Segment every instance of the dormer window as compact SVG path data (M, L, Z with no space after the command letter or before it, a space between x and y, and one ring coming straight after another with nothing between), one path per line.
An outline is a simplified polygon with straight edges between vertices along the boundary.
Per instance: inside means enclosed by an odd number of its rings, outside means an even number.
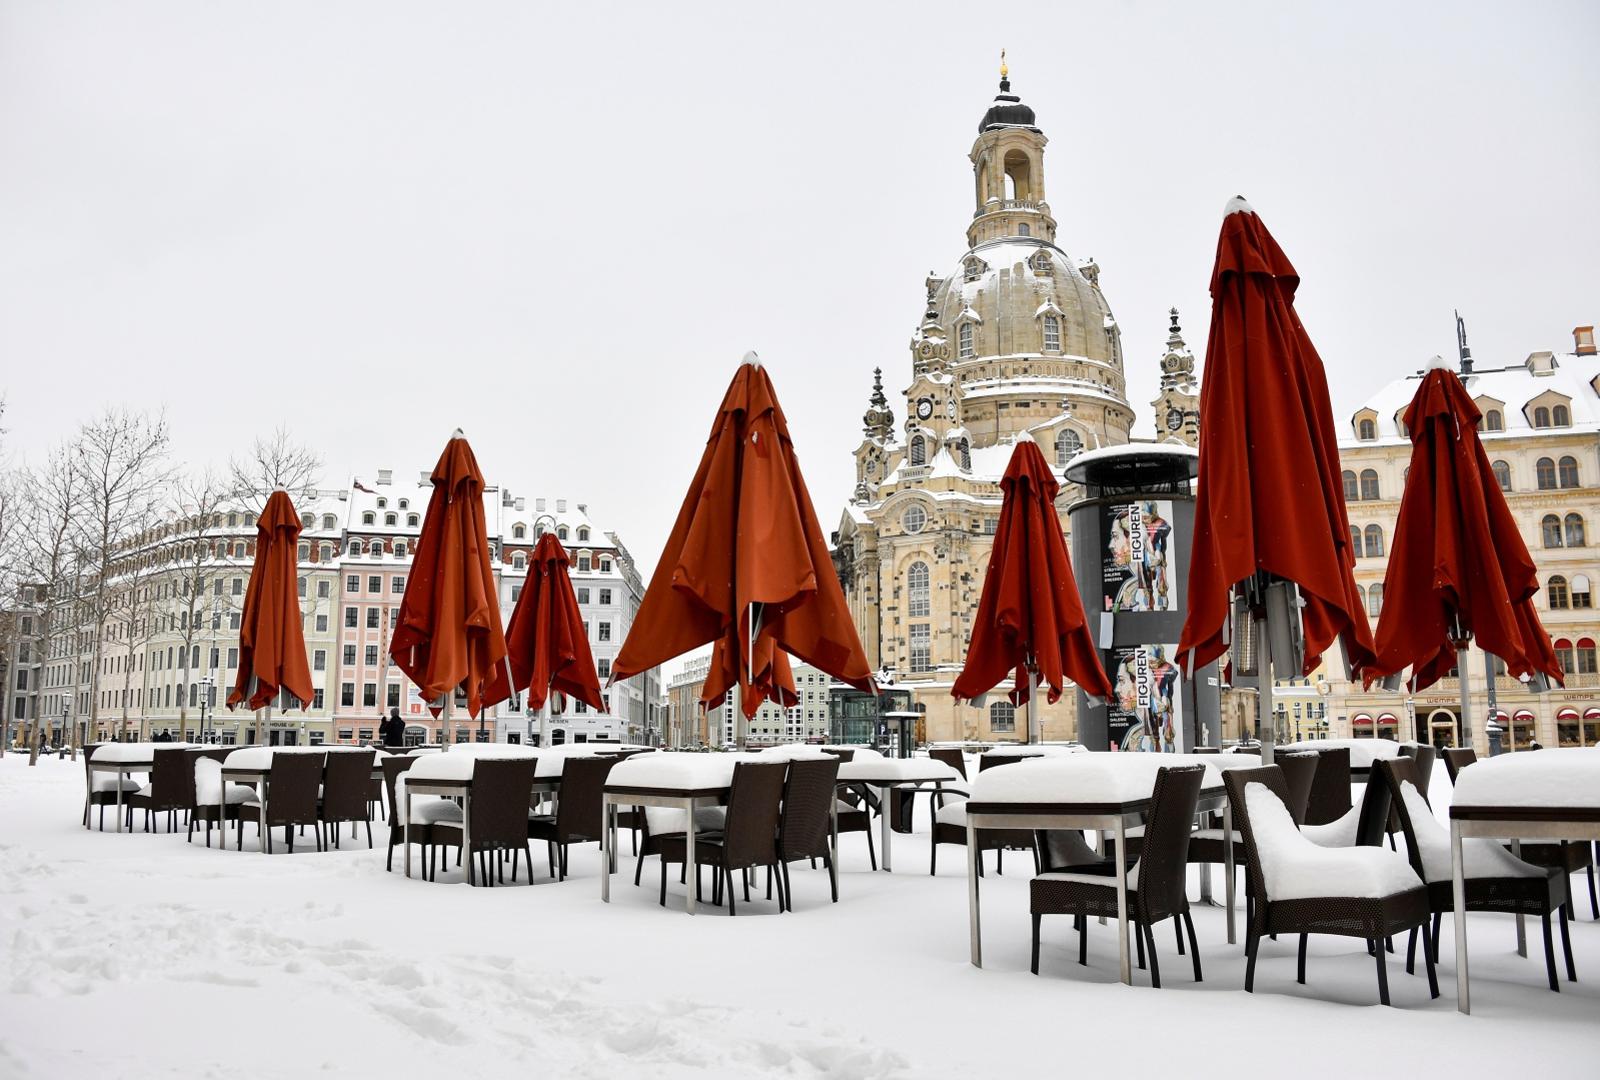
M1485 431L1492 432L1500 432L1504 430L1504 421L1502 412L1497 409L1490 409L1484 415L1483 426Z
M1534 409L1534 428L1547 428L1551 426L1551 412L1549 408L1541 406Z
M337 527L337 518L333 515L329 514L322 517L321 526L325 530L331 530Z
M963 271L964 281L975 281L979 279L987 268L985 263L977 257L970 257L964 263Z
M375 524L375 514L370 511L362 513L362 524L369 526Z
M1551 421L1553 426L1560 427L1566 427L1571 425L1570 414L1567 406L1558 404L1554 406L1551 411Z
M590 537L590 530L586 527L580 527L577 531L577 538L579 542L587 542Z
M565 542L569 537L569 531L565 524L557 527L556 533L558 540Z
M420 523L419 515L413 513L407 516L407 527L418 527Z
M1376 430L1375 421L1370 418L1363 418L1358 423L1357 427L1358 439L1365 441L1372 441L1376 439Z
M403 511L409 508L409 500L405 498L401 498L398 502L398 508Z
M1045 316L1043 320L1043 350L1047 353L1059 353L1061 349L1060 322L1057 316L1051 314Z
M524 570L526 566L526 560L525 556L522 552L518 552L513 555L512 562L513 569L518 570Z
M1057 433L1055 442L1056 464L1058 468L1063 468L1082 450L1082 440L1078 433L1070 429L1062 429Z
M526 526L520 523L513 526L513 538L518 539L522 539L526 537Z
M393 526L397 525L397 516L394 512L385 513L384 520L384 524L387 526Z
M376 501L376 505L378 509L385 509L387 506L387 501L386 497L379 497Z
M974 333L974 324L970 322L962 322L958 329L958 354L961 359L971 359L975 356Z

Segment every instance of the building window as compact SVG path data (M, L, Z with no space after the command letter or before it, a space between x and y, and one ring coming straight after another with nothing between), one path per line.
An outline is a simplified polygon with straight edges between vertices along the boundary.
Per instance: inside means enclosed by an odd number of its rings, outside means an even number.
M353 707L355 703L355 684L350 682L341 683L341 704L345 707Z
M1367 601L1366 608L1369 618L1378 618L1381 612L1383 592L1383 585L1375 582L1367 591Z
M1362 441L1375 441L1376 435L1375 422L1369 418L1363 418L1358 425L1358 438Z
M556 533L558 540L565 542L569 537L569 530L564 524L557 527Z
M1586 575L1578 574L1573 577L1570 587L1570 601L1572 609L1592 609L1591 585Z
M603 573L610 573L612 569L612 561L610 557L604 555L599 558L599 570Z
M578 555L578 570L585 573L590 572L592 567L590 554L585 552Z
M375 707L377 704L377 684L374 682L367 682L363 684L362 693L362 703L364 707Z
M912 617L929 617L931 613L930 586L930 574L928 564L919 560L910 566L907 573L908 615Z
M1538 459L1536 466L1537 487L1541 490L1549 490L1557 488L1557 473L1553 459L1546 457Z
M394 545L394 554L396 558L404 558L407 556L408 546L405 542L397 541Z
M974 337L974 324L970 322L962 322L958 328L959 358L964 359L970 359L975 356Z
M375 644L365 646L365 664L370 667L377 665L379 658L379 646Z
M1576 657L1576 669L1578 674L1597 674L1597 666L1596 645L1593 639L1583 638L1577 642Z
M315 628L317 632L326 632L328 629L328 616L325 614L318 614L315 618Z
M1550 610L1564 610L1569 608L1570 601L1566 577L1559 575L1554 575L1547 581L1547 605Z
M958 460L961 469L970 471L971 467L970 446L969 439L962 438L957 441L956 448Z
M1043 321L1043 341L1044 351L1048 353L1059 353L1061 349L1060 324L1058 317L1054 315L1046 315Z
M1542 520L1541 525L1542 543L1545 548L1558 548L1563 546L1562 524L1560 518L1553 514L1548 514Z
M611 623L608 621L600 621L597 626L597 640L600 642L609 642L611 639Z
M585 605L590 602L591 590L587 587L578 587L576 590L577 602L581 605Z
M343 664L346 666L352 666L355 664L357 652L357 646L353 644L347 644L343 646Z
M1550 412L1547 407L1541 406L1534 409L1534 428L1546 428L1550 426Z
M1507 492L1512 490L1510 465L1503 460L1494 461L1491 467L1497 482L1501 490Z
M1365 553L1367 557L1382 557L1384 553L1384 541L1382 528L1376 524L1369 524L1365 530Z
M914 467L924 465L926 461L926 446L924 438L920 433L912 437L909 444L909 464Z
M355 556L359 557L365 553L365 547L362 541L358 540L351 540L348 546L348 552L351 556Z
M386 698L388 707L393 708L399 708L401 697L401 684L397 682L390 682L386 684Z
M363 525L371 525L375 524L375 513L368 511L370 512L363 512L361 520Z
M910 650L909 663L910 671L914 673L931 671L931 636L929 623L918 623L909 625L909 636Z
M1559 462L1559 486L1564 489L1569 488L1575 488L1579 486L1578 464L1574 456L1563 456Z
M1356 474L1352 471L1344 470L1341 477L1344 497L1347 502L1356 501L1360 498Z
M420 518L418 514L413 513L407 515L407 526L413 528L420 526Z
M326 670L326 659L327 655L326 650L314 650L313 657L313 671L322 671Z
M1486 431L1493 432L1500 432L1504 430L1503 414L1498 409L1490 409L1485 413L1484 420L1484 425Z
M359 575L348 575L346 581L346 591L353 594L360 592L360 580Z
M1564 520L1565 541L1566 547L1586 547L1585 524L1583 517L1576 513L1568 513Z
M380 609L375 606L366 608L366 626L370 629L376 629L379 627Z
M1031 236L1031 229L1029 224L1025 223L1019 223L1018 228L1018 236L1027 237Z
M1555 656L1563 674L1572 674L1574 666L1573 646L1571 640L1562 638L1557 640L1553 643Z
M1057 432L1055 441L1056 463L1058 467L1064 467L1082 450L1082 440L1078 433L1071 429L1063 429Z
M590 530L586 527L580 527L577 531L577 539L580 543L589 541L590 537Z
M920 505L912 504L902 514L901 522L903 530L909 534L919 533L924 529L927 519L927 514Z
M990 704L989 711L989 724L992 732L1015 732L1016 707L1010 701L995 701Z
M348 628L356 628L359 624L359 609L353 606L349 606L344 609L344 625Z
M612 602L612 590L609 588L602 588L598 590L598 603L601 605L610 605Z
M1570 426L1570 413L1568 407L1564 405L1559 404L1552 407L1552 425L1558 427L1563 427Z
M611 660L603 657L597 660L597 676L602 679L606 679L610 677L611 671Z
M1360 477L1361 500L1377 500L1381 498L1379 480L1376 470L1366 469L1361 472Z

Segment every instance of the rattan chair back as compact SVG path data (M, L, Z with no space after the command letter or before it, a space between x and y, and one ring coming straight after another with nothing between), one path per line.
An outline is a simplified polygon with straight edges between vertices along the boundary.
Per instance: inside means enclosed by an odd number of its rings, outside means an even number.
M1393 760L1375 761L1373 768L1373 775L1369 777L1368 786L1383 785L1388 793L1393 814L1398 818L1400 830L1405 836L1408 861L1419 878L1424 882L1428 881L1423 862L1414 821L1402 794L1402 784L1408 782L1417 788L1426 802L1426 793L1422 791L1417 760L1407 757L1401 757Z
M1282 770L1277 765L1248 769L1227 770L1223 772L1224 785L1232 812L1233 822L1245 847L1248 893L1254 904L1254 914L1259 923L1263 923L1267 900L1264 875L1254 835L1250 824L1245 795L1246 787L1252 783L1261 783L1288 806L1289 794Z
M789 763L783 787L779 826L779 849L785 861L827 855L830 830L830 809L834 803L839 760L797 760Z
M196 788L193 768L194 758L191 752L185 749L155 749L152 755L149 810L192 809L196 800Z
M494 848L523 849L528 840L528 813L537 764L535 759L480 759L474 762L472 777L471 818L471 841L474 849Z
M1312 782L1301 824L1314 825L1328 824L1341 818L1352 807L1350 753L1347 747L1321 749L1318 753L1318 763Z
M932 760L939 761L953 768L963 779L967 778L964 752L958 748L935 748L929 750L929 755Z
M1159 768L1156 777L1140 855L1137 888L1138 901L1147 923L1186 910L1187 856L1198 800L1205 772L1204 765Z
M780 809L788 763L783 762L765 763L741 762L734 766L724 831L724 866L730 870L778 863L777 837Z
M557 843L565 843L584 840L599 840L603 831L603 789L610 771L620 759L613 757L573 757L563 763L556 821ZM529 802L525 796L524 806Z
M855 749L825 748L824 752L836 757L842 762L848 762L852 761L855 755Z
M1447 748L1443 750L1443 754L1448 777L1453 786L1456 781L1459 773L1462 769L1476 761L1476 753L1472 747L1465 748Z
M368 809L367 803L374 753L369 750L332 753L328 753L323 780L323 821L366 821Z
M266 823L270 825L313 824L317 822L317 807L318 789L322 779L325 754L312 753L278 753L273 755L268 775L267 803L264 809Z
M1320 762L1319 755L1313 753L1277 754L1274 762L1282 769L1289 797L1286 801L1291 815L1297 826L1304 825L1310 794Z

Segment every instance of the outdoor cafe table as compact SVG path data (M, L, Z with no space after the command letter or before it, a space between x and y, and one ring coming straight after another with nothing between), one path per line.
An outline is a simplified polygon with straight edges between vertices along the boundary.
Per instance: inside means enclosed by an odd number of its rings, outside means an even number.
M1395 760L1400 757L1402 746L1416 744L1403 744L1392 740L1379 738L1333 738L1318 740L1309 740L1275 746L1275 754L1298 753L1313 753L1331 749L1349 749L1352 782L1365 783L1376 761Z
M249 746L235 749L223 760L219 787L220 797L225 800L228 782L244 784L255 789L259 801L264 805L267 797L272 759L275 754L314 754L372 752L371 748L363 746L329 745L308 746ZM375 756L371 777L382 781L382 769ZM219 820L227 821L226 806L223 805ZM264 855L268 850L264 843L260 849Z
M934 795L942 794L945 784L959 784L962 780L960 774L947 764L927 758L901 758L866 757L840 763L836 787L869 786L878 788L880 803L881 866L885 872L891 872L891 800L895 789L909 786L920 790L925 785L931 785ZM834 809L834 849L837 850L836 803Z
M775 759L757 754L731 753L700 754L684 753L655 753L628 757L612 768L603 791L601 901L610 902L610 879L615 859L617 808L623 806L679 808L686 812L686 912L694 915L697 874L697 808L726 804L736 763L770 761Z
M1099 836L1109 832L1114 836L1119 860L1127 850L1127 827L1139 824L1152 799L1157 771L1164 766L1201 764L1207 766L1196 811L1222 810L1228 942L1235 942L1233 826L1231 812L1221 780L1222 770L1258 766L1259 758L1252 755L1204 755L1107 752L1027 760L1016 766L984 771L974 781L966 808L970 945L972 965L982 967L977 831L981 829L1092 830ZM1131 984L1126 873L1115 873L1118 917L1119 970L1122 983Z
M462 853L467 862L469 883L473 875L470 844L472 775L475 762L480 759L532 759L538 761L532 792L546 794L558 791L562 757L516 744L462 744L447 753L418 755L416 763L397 778L397 789L403 788L401 811L405 836L405 875L411 877L411 800L415 794L435 795L462 800Z
M131 774L149 774L153 768L155 751L170 749L201 750L199 744L162 742L114 742L101 744L92 751L88 765L87 791L92 795L94 773L115 774L116 808L116 832L124 831L123 809L124 781Z
M1512 841L1513 855L1520 855L1520 842L1525 839L1587 842L1600 840L1600 749L1591 747L1550 749L1502 755L1475 763L1458 774L1450 806L1454 927L1459 1012L1470 1013L1470 1007L1465 888L1463 866L1463 839L1473 837Z

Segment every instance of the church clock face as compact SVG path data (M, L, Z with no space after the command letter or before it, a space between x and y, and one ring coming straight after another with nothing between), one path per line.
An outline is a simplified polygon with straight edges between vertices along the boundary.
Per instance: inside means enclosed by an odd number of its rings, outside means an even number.
M926 397L919 400L916 407L918 418L925 421L931 417L933 412L933 403L931 399Z
M955 420L957 415L957 407L954 399L948 399L946 405L946 414L949 420Z
M1168 411L1166 418L1166 426L1169 431L1175 432L1181 429L1183 425L1183 414L1180 409L1173 408Z

